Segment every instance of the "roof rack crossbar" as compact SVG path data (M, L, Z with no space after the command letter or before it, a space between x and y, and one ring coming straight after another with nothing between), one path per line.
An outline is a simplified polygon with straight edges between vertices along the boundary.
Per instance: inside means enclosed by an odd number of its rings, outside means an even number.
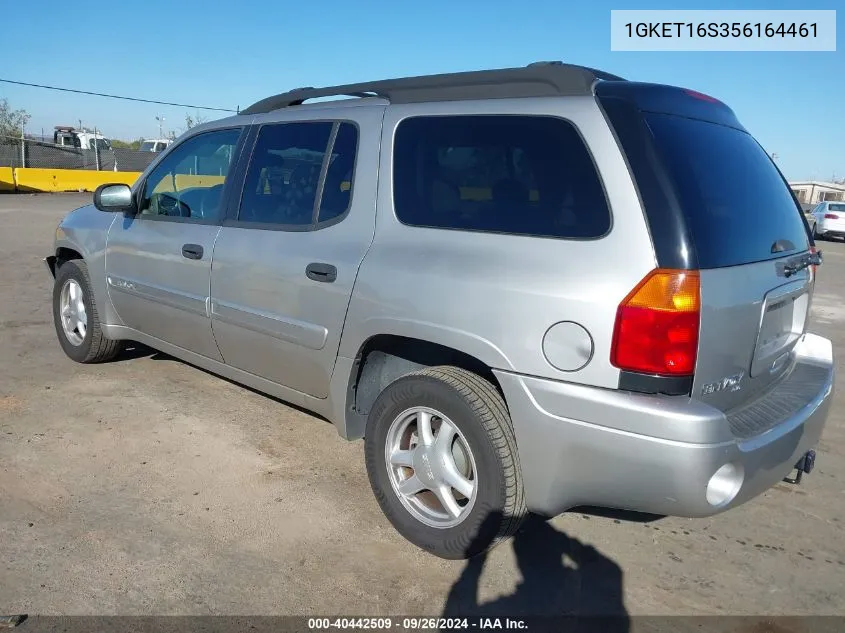
M240 113L246 115L261 114L292 106L302 105L306 100L334 96L383 97L392 103L412 103L430 101L450 101L472 99L591 95L597 80L625 81L620 77L596 69L557 62L535 62L526 67L453 73L392 79L320 88L308 87L296 89L260 100Z

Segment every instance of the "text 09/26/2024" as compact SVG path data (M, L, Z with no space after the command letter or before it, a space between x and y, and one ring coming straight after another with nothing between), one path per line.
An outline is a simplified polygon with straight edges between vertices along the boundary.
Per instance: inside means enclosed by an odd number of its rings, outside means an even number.
M399 618L387 617L312 617L308 619L307 626L309 631L350 630L358 631L363 630L379 630L383 631L396 630L402 631L451 630L529 630L529 625L525 620L518 618L482 617L403 617Z

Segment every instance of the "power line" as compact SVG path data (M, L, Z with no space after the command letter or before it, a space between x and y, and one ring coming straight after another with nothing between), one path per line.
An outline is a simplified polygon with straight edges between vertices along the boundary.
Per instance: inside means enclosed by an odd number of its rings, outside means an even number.
M4 79L0 78L0 82L31 87L41 88L59 91L111 98L139 102L188 108L227 112L238 112L236 110L225 108L202 106L183 104L131 97L72 89L31 83Z

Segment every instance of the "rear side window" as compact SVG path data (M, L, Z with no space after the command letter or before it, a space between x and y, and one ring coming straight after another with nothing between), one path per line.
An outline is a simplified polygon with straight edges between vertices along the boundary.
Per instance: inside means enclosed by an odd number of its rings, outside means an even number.
M288 227L294 230L308 229L344 217L351 202L353 173L357 148L358 130L353 123L325 121L270 124L261 127L246 176L238 218L240 222Z
M845 203L841 204L830 203L828 206L828 210L834 212L845 212Z
M601 237L608 232L612 220L602 185L586 146L574 126L563 119L544 116L481 115L477 116L438 116L409 118L400 123L395 134L393 176L395 213L401 222L415 226L560 238L585 239Z
M722 267L767 260L807 249L809 245L807 233L798 208L787 185L767 154L749 134L737 129L705 121L666 114L646 114L646 121L652 133L657 150L673 181L697 254L699 267L704 269Z

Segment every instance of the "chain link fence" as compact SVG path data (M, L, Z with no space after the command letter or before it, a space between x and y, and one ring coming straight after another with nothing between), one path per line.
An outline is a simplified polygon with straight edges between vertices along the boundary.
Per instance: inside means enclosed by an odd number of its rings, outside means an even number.
M144 170L158 154L152 152L121 148L102 148L96 147L92 149L57 145L50 142L25 138L0 137L0 167L25 168L46 168L103 171L120 171L139 172Z

